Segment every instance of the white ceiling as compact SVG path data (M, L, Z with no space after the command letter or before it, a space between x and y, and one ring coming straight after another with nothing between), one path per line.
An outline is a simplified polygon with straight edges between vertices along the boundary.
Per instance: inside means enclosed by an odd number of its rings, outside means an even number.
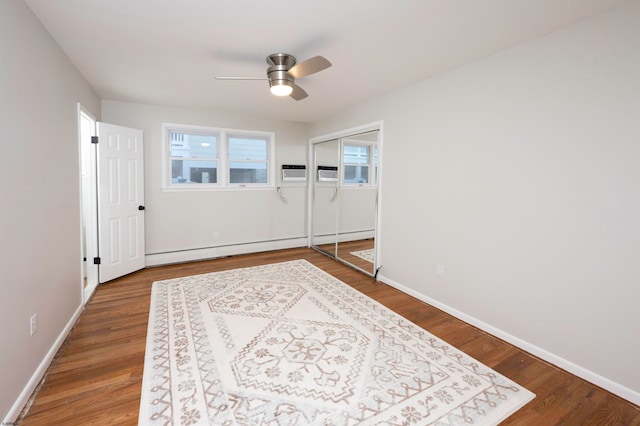
M341 109L514 46L629 2L624 0L216 0L24 0L102 99L204 109L216 109L278 119L309 122L323 118ZM300 61L316 55L323 55L334 64L330 69L295 81L309 93L309 97L301 101L270 95L267 81L216 81L215 76L266 76L266 55L279 52L293 54Z

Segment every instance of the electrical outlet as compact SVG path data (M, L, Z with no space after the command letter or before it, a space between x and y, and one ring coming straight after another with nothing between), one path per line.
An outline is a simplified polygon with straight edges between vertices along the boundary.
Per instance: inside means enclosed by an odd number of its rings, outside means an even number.
M438 277L443 278L444 278L444 269L445 271L444 265L440 264L437 264L436 271Z
M31 316L30 321L30 335L32 336L36 333L37 329L37 314L35 314Z
M219 238L219 233L218 231L214 231L213 236L214 240L215 239Z

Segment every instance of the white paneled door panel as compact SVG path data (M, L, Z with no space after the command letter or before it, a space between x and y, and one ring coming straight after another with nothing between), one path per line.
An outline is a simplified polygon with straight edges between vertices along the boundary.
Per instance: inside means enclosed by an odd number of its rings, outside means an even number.
M143 135L141 130L128 128L105 123L98 123L98 194L100 263L99 270L99 282L102 283L144 268L144 192L143 169Z

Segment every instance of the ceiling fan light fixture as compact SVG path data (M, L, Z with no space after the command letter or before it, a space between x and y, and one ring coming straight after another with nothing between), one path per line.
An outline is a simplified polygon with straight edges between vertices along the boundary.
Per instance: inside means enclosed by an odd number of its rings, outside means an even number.
M270 90L273 95L278 96L287 96L292 93L293 89L290 82L286 80L271 80L270 83Z
M298 78L314 74L331 66L331 63L325 58L321 56L316 56L299 63L296 62L296 58L289 54L281 53L277 53L268 56L266 59L268 65L266 78L254 77L216 77L217 80L268 80L271 93L276 96L282 97L289 96L294 100L299 101L309 96L306 92L294 82Z

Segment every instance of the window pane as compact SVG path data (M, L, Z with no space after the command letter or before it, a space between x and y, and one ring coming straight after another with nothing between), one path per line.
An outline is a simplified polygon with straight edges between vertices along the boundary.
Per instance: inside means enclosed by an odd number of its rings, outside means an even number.
M170 131L171 147L171 157L194 158L217 158L217 135L208 135L193 133L185 133Z
M181 160L172 160L172 184L191 183L217 183L217 161Z
M181 183L178 181L182 180L183 172L183 161L181 160L172 160L171 164L172 166L172 183Z
M192 183L217 183L217 169L215 168L192 167L190 170L190 178Z
M267 183L267 163L261 162L230 162L230 183Z
M229 136L229 160L260 160L264 161L268 160L267 151L268 140L264 138L256 138L236 136Z
M369 169L369 146L351 145L347 145L345 144L343 148L344 176L344 183L361 184L368 183L369 179L368 173Z
M344 183L368 183L368 173L369 167L366 165L345 165L344 170Z
M367 166L361 166L360 169L359 183L368 183L369 179L368 180L369 167Z
M343 160L345 164L368 164L369 150L368 146L360 146L344 145L344 158Z
M352 166L346 165L345 168L344 178L345 182L353 182L356 177L356 171L357 167L356 166Z

